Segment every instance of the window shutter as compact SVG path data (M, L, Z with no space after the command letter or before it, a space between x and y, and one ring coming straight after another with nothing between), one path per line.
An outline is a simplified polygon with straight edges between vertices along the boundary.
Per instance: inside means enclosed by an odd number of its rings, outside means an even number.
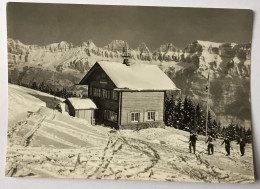
M158 121L158 112L155 112L155 121Z
M148 118L148 112L145 112L144 115L144 122L146 122Z
M140 117L139 122L144 122L143 112L140 112Z
M131 113L128 113L127 116L128 124L132 123L131 122Z
M110 99L110 91L108 89L107 94L107 98Z
M89 95L91 98L92 94L92 89L93 88L89 87Z

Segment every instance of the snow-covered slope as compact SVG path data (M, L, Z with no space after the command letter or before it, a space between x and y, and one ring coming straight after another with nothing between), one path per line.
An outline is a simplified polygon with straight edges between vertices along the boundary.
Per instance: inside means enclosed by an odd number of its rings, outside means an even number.
M38 110L41 107L54 107L58 102L62 101L62 99L55 97L51 95L34 90L19 86L10 84L8 84L8 118L9 126L15 124L20 121L22 121L26 119L27 115Z
M49 104L49 96L32 90L27 90L21 87L10 85L8 89L20 95L13 95L12 100L18 103L17 108L30 104L35 109L29 108L22 109L19 111L27 111L28 109L32 111L25 120L17 124L15 128L8 136L8 143L6 159L6 175L17 177L44 177L104 179L154 180L161 181L211 182L252 183L254 180L254 174L252 154L252 146L248 144L246 147L246 152L244 157L240 157L238 146L234 142L230 157L225 156L225 152L224 147L220 145L221 141L217 140L215 144L215 151L214 155L207 155L206 147L203 136L198 137L196 154L189 153L188 143L189 133L171 128L166 127L166 129L154 128L137 131L125 130L117 131L101 126L93 126L84 120L68 116L60 113L48 107L43 107L41 101ZM16 111L9 111L9 115L14 116Z

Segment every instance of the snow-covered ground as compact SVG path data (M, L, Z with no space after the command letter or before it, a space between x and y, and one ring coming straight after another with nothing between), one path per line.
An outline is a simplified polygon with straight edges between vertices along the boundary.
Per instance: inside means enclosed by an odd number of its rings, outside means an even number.
M247 144L245 156L241 157L239 153L239 148L237 144L233 143L233 149L229 157L225 156L224 146L220 146L222 141L217 140L215 144L215 151L214 155L207 155L206 146L204 141L204 137L200 136L197 145L197 150L196 154L189 153L188 143L189 133L172 128L166 127L166 129L156 128L145 129L138 131L124 130L116 131L103 126L92 126L84 120L64 115L54 110L48 105L49 95L14 85L9 85L9 123L17 123L9 133L8 142L6 172L6 176L25 177L47 177L95 179L117 179L175 181L208 182L252 183L254 180L254 174L252 152L252 146ZM32 112L20 120L14 115L21 114L28 111Z
M44 93L31 89L11 84L8 84L8 121L9 129L15 124L20 121L25 120L29 114L36 111L41 107L52 107L59 102L63 101L63 99L55 97L51 95Z

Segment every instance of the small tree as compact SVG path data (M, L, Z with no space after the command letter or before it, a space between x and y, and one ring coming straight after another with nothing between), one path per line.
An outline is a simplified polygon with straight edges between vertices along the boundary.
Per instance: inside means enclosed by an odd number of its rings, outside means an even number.
M32 84L31 88L35 90L37 90L38 89L37 84L34 80L34 82Z
M181 98L179 98L177 103L175 107L175 112L176 120L176 124L175 122L176 126L175 127L179 129L181 129L181 128L183 124L183 120L182 107L182 102Z

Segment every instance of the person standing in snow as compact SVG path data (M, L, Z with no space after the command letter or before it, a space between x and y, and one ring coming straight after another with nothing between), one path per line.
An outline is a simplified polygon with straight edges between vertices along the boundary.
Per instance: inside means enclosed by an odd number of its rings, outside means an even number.
M238 142L238 143L240 146L240 148L241 156L244 156L245 151L245 147L246 143L244 138L240 138Z
M193 147L193 152L195 155L196 147L197 135L195 133L191 132L190 134L189 145L190 153L192 153L192 149Z
M215 153L214 152L214 139L212 135L209 135L208 139L207 139L206 143L208 143L208 155Z
M230 154L231 142L229 138L227 137L225 137L221 145L223 145L225 142L225 149L227 153L226 156L229 156Z

